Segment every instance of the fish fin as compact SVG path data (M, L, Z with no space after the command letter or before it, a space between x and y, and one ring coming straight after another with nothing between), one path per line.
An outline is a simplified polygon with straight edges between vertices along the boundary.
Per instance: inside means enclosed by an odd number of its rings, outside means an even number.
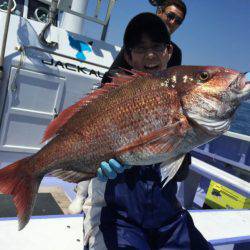
M119 85L127 83L135 79L137 77L148 76L151 74L147 73L133 70L130 71L133 75L118 74L118 76L112 77L112 82L110 83L105 83L102 88L97 89L88 95L66 109L59 114L55 119L51 121L46 130L42 139L42 143L56 135L73 115L75 114L85 106L86 106L93 101L93 100L115 88L121 86Z
M49 174L53 176L61 179L68 182L72 182L77 183L86 180L88 180L96 176L96 174L94 173L83 173L70 170L57 169L49 173Z
M27 173L25 169L29 163L30 156L12 164L0 170L0 192L5 194L9 194L13 196L13 200L17 210L17 214L19 223L19 230L23 229L29 221L35 202L37 195L38 190L41 180L34 177Z
M129 81L133 80L134 78L143 77L148 77L152 75L149 73L144 72L135 70L133 69L129 70L121 67L118 67L125 72L126 72L130 73L130 75L122 73L119 73L115 76L111 77L113 83L119 84L126 83ZM107 84L106 82L105 86Z
M50 123L46 129L46 130L42 139L42 143L51 138L58 133L62 126L78 111L83 104L84 106L84 99L82 99L76 103L73 105L72 105L63 111L53 120Z
M151 75L150 73L137 70L133 69L130 70L122 67L118 67L121 69L126 72L130 73L131 75L129 76L136 78L134 77L147 76L151 76Z
M162 181L164 181L163 187L175 176L179 169L184 159L185 155L182 155L178 157L169 161L168 161L161 163L160 168L161 173Z
M184 115L179 121L169 126L164 127L158 130L152 132L146 135L144 135L140 137L131 143L117 150L116 153L119 155L126 152L133 151L141 147L149 146L154 147L158 147L157 143L160 142L161 146L161 152L171 152L181 141L189 126L189 125L187 120Z
M84 98L83 98L76 103L72 105L63 111L53 120L50 123L46 129L43 137L41 143L42 141L42 143L56 135L73 115L77 113L81 108L89 103L94 99L98 97L99 94L102 94L107 92L107 90L103 88L101 89L99 89L95 91L89 95Z

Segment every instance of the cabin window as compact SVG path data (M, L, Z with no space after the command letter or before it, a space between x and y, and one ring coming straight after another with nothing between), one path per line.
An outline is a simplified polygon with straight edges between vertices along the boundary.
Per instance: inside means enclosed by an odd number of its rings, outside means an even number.
M29 0L28 7L28 18L33 20L41 22L46 23L48 22L49 10L50 7L49 4L45 4L44 2L37 0ZM54 24L55 26L57 22L57 16Z
M22 16L23 14L23 12L24 0L15 0L13 4L12 10L12 14L19 15L17 16ZM7 11L8 4L8 0L0 0L0 10Z

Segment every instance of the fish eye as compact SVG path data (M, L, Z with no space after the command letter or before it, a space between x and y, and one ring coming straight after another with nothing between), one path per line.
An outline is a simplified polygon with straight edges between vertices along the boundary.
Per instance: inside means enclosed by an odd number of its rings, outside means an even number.
M208 80L210 76L209 72L205 71L202 72L201 71L198 75L198 78L199 80L204 81Z

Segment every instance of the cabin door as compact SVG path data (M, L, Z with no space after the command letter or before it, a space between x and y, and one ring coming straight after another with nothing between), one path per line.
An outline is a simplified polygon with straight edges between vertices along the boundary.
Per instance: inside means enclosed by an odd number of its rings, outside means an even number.
M0 152L17 152L34 153L42 147L41 140L47 126L57 113L59 109L64 89L65 79L61 77L40 73L31 70L21 69L19 70L13 66L11 69L8 90L1 127L0 140Z

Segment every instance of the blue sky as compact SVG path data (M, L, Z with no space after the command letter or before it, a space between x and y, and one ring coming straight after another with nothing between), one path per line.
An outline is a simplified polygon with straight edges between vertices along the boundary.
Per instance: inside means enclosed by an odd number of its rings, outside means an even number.
M242 71L250 71L250 0L185 0L188 12L185 20L181 27L173 34L172 40L178 44L182 48L183 56L183 64L194 65L216 65L228 67ZM123 34L127 24L132 17L141 12L155 12L155 7L151 6L147 0L117 0L116 4L113 10L106 41L112 44L122 45ZM88 29L86 35L93 35Z

